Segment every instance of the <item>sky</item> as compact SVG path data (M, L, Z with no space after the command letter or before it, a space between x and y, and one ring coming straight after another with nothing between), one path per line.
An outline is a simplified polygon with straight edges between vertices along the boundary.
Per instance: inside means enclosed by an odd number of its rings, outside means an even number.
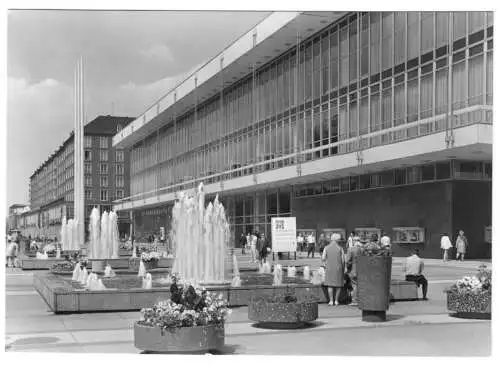
M269 14L269 12L162 11L91 11L17 10L8 12L7 65L7 205L18 203L29 204L29 178L40 165L69 135L73 126L73 77L77 59L82 56L85 62L86 114L88 122L99 115L138 116L165 94L189 72L210 59Z

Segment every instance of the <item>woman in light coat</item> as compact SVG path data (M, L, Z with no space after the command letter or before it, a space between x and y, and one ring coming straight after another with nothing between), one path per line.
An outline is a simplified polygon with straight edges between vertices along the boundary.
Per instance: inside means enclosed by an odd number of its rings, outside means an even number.
M339 234L333 234L329 245L324 250L322 256L322 261L326 263L326 271L324 285L328 287L329 305L339 305L339 298L341 290L344 285L344 279L345 257L343 248L338 243L341 238ZM333 300L334 288L335 290L335 303Z
M452 244L447 234L445 233L444 233L441 238L441 249L443 249L443 262L447 262L448 261L449 251L452 247Z
M468 241L465 235L463 230L460 230L458 236L456 240L456 244L455 245L457 249L456 257L457 261L459 259L464 262L464 258L468 245Z

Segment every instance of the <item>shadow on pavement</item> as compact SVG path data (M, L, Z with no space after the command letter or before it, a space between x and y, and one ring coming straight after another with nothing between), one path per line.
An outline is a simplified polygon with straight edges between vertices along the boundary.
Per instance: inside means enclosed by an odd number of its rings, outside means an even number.
M315 321L316 322L293 323L252 323L251 327L269 330L307 330L315 328L325 324L325 322Z

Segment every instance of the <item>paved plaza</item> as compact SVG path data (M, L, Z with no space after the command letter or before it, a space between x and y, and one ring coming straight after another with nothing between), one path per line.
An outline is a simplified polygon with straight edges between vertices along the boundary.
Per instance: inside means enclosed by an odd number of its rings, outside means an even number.
M234 308L226 326L226 348L222 353L232 354L279 355L359 355L379 356L383 355L404 356L412 355L427 356L486 356L491 353L491 321L460 319L448 315L443 288L462 276L474 274L480 261L451 262L444 264L438 260L426 260L425 273L429 280L429 301L394 302L389 308L387 323L370 323L361 321L361 313L357 308L348 306L331 307L325 304L319 305L319 318L314 324L298 330L273 330L256 327L247 317L247 307ZM133 345L133 323L139 318L139 312L104 313L54 315L33 288L32 279L35 271L8 270L6 276L6 350L24 352L131 353L141 353ZM401 278L401 258L395 258L393 264L393 278ZM299 254L299 262L319 266L319 258L304 260ZM385 342L381 346L380 338Z

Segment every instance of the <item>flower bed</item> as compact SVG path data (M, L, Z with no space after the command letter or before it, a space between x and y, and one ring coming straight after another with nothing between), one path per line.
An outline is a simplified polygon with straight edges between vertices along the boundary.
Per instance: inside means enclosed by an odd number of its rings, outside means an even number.
M318 318L318 300L313 296L306 296L303 300L299 300L295 297L294 292L289 289L283 295L263 296L253 299L248 306L248 318L253 321L258 322L260 325L275 328L296 328L313 321Z
M481 265L478 274L474 276L467 276L457 281L449 288L444 291L447 293L447 309L451 311L456 312L458 317L473 318L484 318L491 319L491 313L492 273L483 265Z
M179 284L177 278L173 276L170 288L171 295L169 300L159 302L151 308L145 308L141 310L142 319L135 324L134 335L135 346L143 351L171 352L209 350L219 348L224 345L224 323L230 312L226 301L221 294L217 296L203 288L190 284Z
M74 271L75 263L70 261L65 261L63 262L55 263L51 268L51 272L57 274L70 274Z

